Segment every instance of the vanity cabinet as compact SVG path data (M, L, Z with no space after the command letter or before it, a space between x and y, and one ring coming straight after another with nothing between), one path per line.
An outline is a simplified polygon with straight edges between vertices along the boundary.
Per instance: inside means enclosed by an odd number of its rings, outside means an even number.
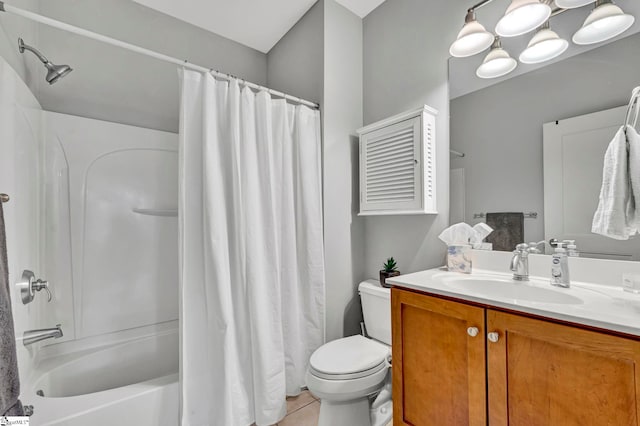
M638 398L640 392L640 344L637 340L490 308L394 288L392 294L394 425L453 425L534 426L639 425Z
M487 363L489 424L494 425L532 426L541 425L621 425L638 425L638 409L637 404L640 388L640 342L630 339L537 319L486 309L487 331L498 333L498 342L487 341Z
M476 307L392 288L392 344L394 425L455 425L486 426L486 355L484 339L485 331L485 313L483 308Z

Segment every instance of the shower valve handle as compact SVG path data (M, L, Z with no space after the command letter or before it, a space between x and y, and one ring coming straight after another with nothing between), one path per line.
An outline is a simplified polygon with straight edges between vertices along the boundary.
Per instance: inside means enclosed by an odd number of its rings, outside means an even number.
M40 291L44 289L47 292L48 298L47 302L51 302L52 298L52 295L49 289L49 285L48 281L44 281L40 279L36 279L32 284L32 287L34 291Z
M35 274L29 270L24 270L20 281L15 284L20 289L21 297L23 304L27 304L33 301L36 292L46 290L48 297L48 302L51 302L52 298L52 294L50 290L48 281L35 278Z

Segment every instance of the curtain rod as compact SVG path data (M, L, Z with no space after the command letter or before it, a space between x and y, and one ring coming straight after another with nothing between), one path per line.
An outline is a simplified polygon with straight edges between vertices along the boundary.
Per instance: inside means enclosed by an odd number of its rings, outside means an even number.
M10 5L0 0L0 12L12 14L40 23L105 43L119 47L160 60L187 68L205 73L210 73L215 77L226 80L237 79L242 84L256 90L264 90L273 95L313 108L318 109L319 105L317 103L309 101L253 83L237 77L191 63L186 60L181 60L167 55L116 39L59 21Z

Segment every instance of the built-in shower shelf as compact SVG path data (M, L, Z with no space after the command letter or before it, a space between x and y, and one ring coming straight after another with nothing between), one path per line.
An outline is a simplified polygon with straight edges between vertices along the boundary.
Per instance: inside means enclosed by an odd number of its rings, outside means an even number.
M138 214L151 216L170 217L178 217L178 209L151 209L133 208L132 211Z

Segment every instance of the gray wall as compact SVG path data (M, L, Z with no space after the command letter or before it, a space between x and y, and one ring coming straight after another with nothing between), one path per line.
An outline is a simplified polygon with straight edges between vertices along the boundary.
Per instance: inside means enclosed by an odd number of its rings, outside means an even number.
M179 88L176 66L82 37L40 25L38 41L29 40L54 62L71 64L74 72L54 85L42 84L37 95L45 110L175 132L178 130ZM266 84L267 58L264 54L128 0L40 0L40 11L43 15L178 58L235 75L259 84ZM44 68L38 65L39 78L44 78ZM35 64L35 58L29 58L31 64Z
M331 339L358 333L361 311L357 287L364 277L364 221L357 216L358 204L358 139L353 134L363 123L363 37L362 20L333 0L325 0L324 93L323 126L324 148L324 201L327 304L330 308L327 313L327 338Z
M357 199L357 139L351 136L362 124L362 20L332 0L320 0L280 41L268 54L268 83L270 87L320 102L322 106L323 122L324 206L326 284L326 317L327 339L331 340L358 332L361 315L357 286L362 278L364 235L363 221L356 216Z
M439 113L436 123L437 141L437 201L439 214L435 216L405 216L367 217L365 227L365 271L367 276L376 276L384 260L390 256L394 256L402 272L410 272L438 266L444 263L445 247L437 237L449 223L449 109L447 63L449 45L459 30L465 7L453 6L448 0L388 0L364 19L364 123L368 124L392 115L426 104L437 109Z
M466 221L474 224L473 213L492 211L532 211L538 213L538 220L525 219L525 240L530 241L544 240L544 216L542 127L544 123L616 107L627 103L632 88L640 85L640 33L623 39L476 92L451 100L451 148L465 153L466 157L452 159L451 168L465 168L466 188ZM625 117L620 117L621 124Z
M5 13L0 13L0 54L18 74L29 87L34 94L37 90L38 86L38 80L31 70L27 65L32 58L28 58L18 52L17 43L18 36L26 40L36 40L38 31L37 24L28 21L23 18ZM11 2L12 5L32 11L38 12L38 0L17 0Z
M294 95L313 102L321 102L323 94L324 80L323 76L324 72L324 0L320 0L299 20L267 54L267 83L270 88Z

